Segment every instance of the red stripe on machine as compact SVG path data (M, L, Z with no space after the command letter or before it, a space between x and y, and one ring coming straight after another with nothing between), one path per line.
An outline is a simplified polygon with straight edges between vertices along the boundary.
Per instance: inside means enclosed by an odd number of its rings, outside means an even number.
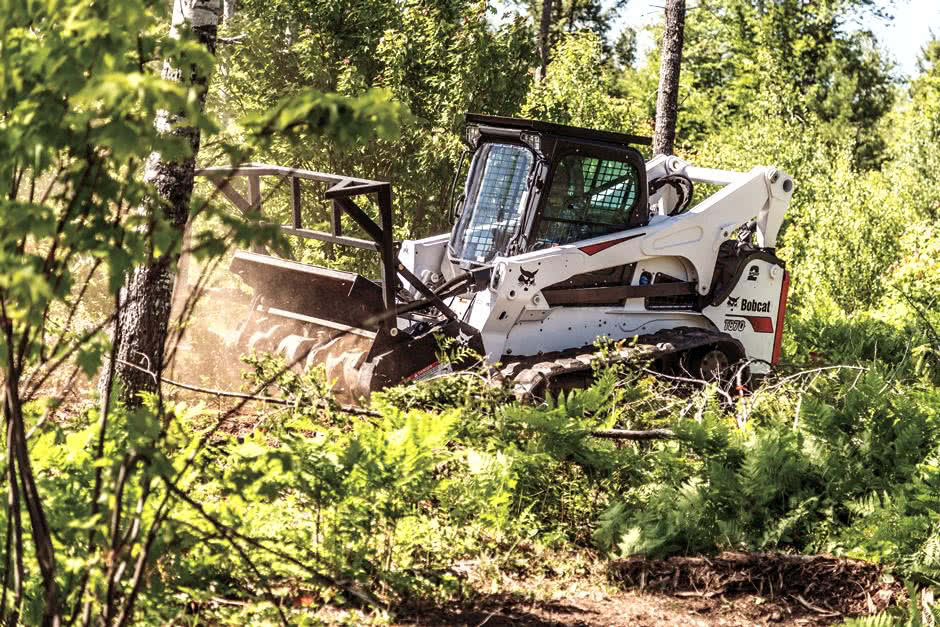
M779 303L778 306L776 332L771 360L771 364L776 365L781 357L782 345L782 336L786 310L790 277L788 272L784 272Z
M620 243L646 235L643 233L603 242L582 247L578 249L590 256L598 253Z
M761 333L773 333L774 331L773 322L771 318L767 316L757 316L735 315L728 317L743 318L749 321L754 332Z

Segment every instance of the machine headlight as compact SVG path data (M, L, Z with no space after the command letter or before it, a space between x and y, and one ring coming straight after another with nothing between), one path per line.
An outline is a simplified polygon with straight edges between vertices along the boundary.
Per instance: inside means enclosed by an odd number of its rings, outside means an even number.
M528 132L524 132L519 136L522 142L541 156L541 137L538 133Z
M476 148L479 142L481 136L481 132L478 126L472 125L467 127L466 134L466 140L469 145L474 149Z

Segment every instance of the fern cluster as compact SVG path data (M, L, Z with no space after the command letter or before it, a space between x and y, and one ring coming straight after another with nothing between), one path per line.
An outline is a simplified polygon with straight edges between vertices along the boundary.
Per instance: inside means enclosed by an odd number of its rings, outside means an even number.
M290 402L271 412L249 432L216 433L213 445L200 452L186 479L202 509L181 505L164 541L160 592L151 597L156 607L177 590L194 599L261 587L257 572L268 573L288 588L294 580L329 601L337 588L310 584L310 568L339 581L353 582L386 600L456 594L461 579L453 565L485 555L498 564L526 551L574 545L598 547L611 556L639 554L661 556L728 549L827 552L887 563L911 581L931 582L940 577L940 391L927 380L903 379L896 369L875 365L820 371L811 377L767 381L761 390L731 407L717 389L673 388L639 368L601 366L590 388L563 393L538 405L517 403L508 390L492 386L483 370L385 390L373 398L374 417L353 417L334 401L321 371L284 372L266 392ZM74 434L60 442L48 434L35 442L44 455L42 488L67 510L80 484L58 485L61 469L81 465L87 443ZM186 433L198 434L214 422L204 407L179 411L180 449L162 463L176 468L188 453ZM613 428L638 429L671 427L674 440L617 443L592 434ZM237 555L205 515L247 536L258 538L297 561L251 544ZM284 365L264 356L251 361L258 378L269 378Z
M905 574L940 575L940 463L940 391L931 385L899 381L883 369L874 367L866 371L840 370L821 374L808 386L789 385L775 391L775 403L756 403L743 431L712 402L699 416L676 420L677 442L664 444L651 454L658 463L675 471L658 482L631 491L632 501L620 501L600 516L595 538L600 546L614 553L659 555L727 549L826 551L896 564Z

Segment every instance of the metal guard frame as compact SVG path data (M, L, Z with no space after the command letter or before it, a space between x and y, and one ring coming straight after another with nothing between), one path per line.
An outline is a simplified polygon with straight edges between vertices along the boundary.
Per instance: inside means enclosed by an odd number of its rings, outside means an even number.
M261 211L260 178L266 176L289 178L291 186L292 225L281 225L282 232L293 236L346 246L377 251L381 258L383 300L387 314L379 324L388 330L395 329L396 294L399 275L420 291L438 309L449 318L456 319L456 315L434 292L396 260L397 244L393 237L392 191L390 183L274 165L248 163L238 166L218 166L196 169L194 175L210 179L224 196L244 214ZM310 180L332 184L323 196L332 201L331 233L302 228L300 180ZM356 196L376 194L380 222L378 224L351 199ZM371 240L343 236L341 217L345 212L370 236ZM245 198L231 186L231 179L244 176L248 179L249 197Z

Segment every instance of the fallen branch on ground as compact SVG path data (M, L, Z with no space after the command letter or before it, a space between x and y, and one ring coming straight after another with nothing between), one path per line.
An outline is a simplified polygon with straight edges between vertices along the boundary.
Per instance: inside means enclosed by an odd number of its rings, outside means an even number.
M286 406L296 406L298 401L293 401L271 397L202 387L176 381L163 377L157 377L155 373L140 366L123 360L118 360L119 362L142 371L148 374L164 383L187 390L224 397L237 398L247 400L252 400ZM336 405L338 409L346 413L363 416L376 417L380 416L379 412L372 410L342 405Z
M609 430L591 432L591 436L604 439L623 440L636 440L640 441L651 440L670 439L676 437L674 432L668 429L634 430L611 429Z

